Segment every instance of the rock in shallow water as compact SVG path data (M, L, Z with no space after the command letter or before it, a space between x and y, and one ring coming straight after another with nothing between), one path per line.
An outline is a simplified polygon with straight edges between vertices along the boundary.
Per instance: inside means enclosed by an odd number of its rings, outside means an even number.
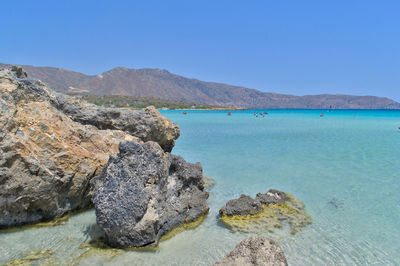
M264 194L258 193L256 199L243 195L238 199L230 200L220 211L221 216L220 221L226 225L234 231L241 231L251 233L273 232L278 228L282 228L285 224L289 225L292 234L295 234L307 225L312 223L311 217L307 213L304 205L300 200L296 199L291 195L287 193L275 190L270 190Z
M265 193L258 193L256 196L256 200L257 200L262 204L268 205L271 204L282 204L290 199L285 193L277 190L272 189Z
M248 266L253 265L276 266L286 266L287 262L284 254L280 247L272 240L264 237L251 237L244 240L239 243L232 252L231 252L221 260L213 265L224 266L222 265L231 266Z
M261 212L263 210L262 205L259 201L254 199L249 196L245 195L242 194L239 199L235 199L228 201L228 202L224 207L220 209L219 213L223 216L248 215L254 215Z
M200 164L189 164L181 157L164 152L158 144L150 141L143 144L132 142L120 143L120 153L116 156L111 158L94 186L94 201L97 223L104 230L108 243L113 246L132 247L141 247L151 245L157 245L161 237L179 226L195 221L208 213L209 208L207 204L208 192L204 189L202 177L202 169Z

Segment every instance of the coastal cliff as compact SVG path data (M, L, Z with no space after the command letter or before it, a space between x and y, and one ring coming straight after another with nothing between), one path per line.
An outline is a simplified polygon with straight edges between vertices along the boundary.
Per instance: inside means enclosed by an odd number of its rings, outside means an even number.
M0 70L0 228L38 222L60 217L71 211L91 206L91 198L92 192L91 181L100 174L110 155L117 154L120 141L133 141L138 144L149 140L157 142L165 151L171 151L179 134L179 127L161 115L152 107L139 111L125 111L103 108L54 92L39 80L29 79L23 69L18 67Z

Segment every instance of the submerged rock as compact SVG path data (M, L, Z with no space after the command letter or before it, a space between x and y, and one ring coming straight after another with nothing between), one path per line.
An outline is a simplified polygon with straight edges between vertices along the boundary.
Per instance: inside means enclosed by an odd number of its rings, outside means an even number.
M241 195L239 199L229 201L220 211L221 216L220 221L226 225L234 231L240 231L252 233L274 232L276 228L282 228L286 223L290 228L291 234L295 234L307 225L312 223L311 217L307 213L304 205L300 200L296 199L291 195L287 193L275 190L270 190L264 194L259 193L255 199L245 195ZM260 209L253 206L260 206Z
M341 200L337 198L333 197L332 199L328 201L328 204L332 207L336 209L342 209L344 206L344 202Z
M122 141L135 141L140 143L141 139L134 137L132 132L117 130L99 130L96 126L82 124L74 121L60 107L60 95L53 92L41 82L37 80L28 79L21 68L15 67L13 71L9 70L0 70L0 228L15 226L49 220L60 217L73 210L84 208L91 205L91 180L100 174L110 155L118 153L118 144ZM160 118L165 128L160 130L160 134L166 136L163 132L173 131L176 126L166 122L165 118ZM146 117L145 111L139 117ZM149 129L152 134L157 134Z
M79 246L79 249L86 249L79 257L73 259L71 265L85 265L86 259L92 265L102 264L110 261L117 256L122 255L125 251L122 249L112 248L106 244L103 238L95 238L90 241Z
M189 164L181 157L164 152L158 144L150 141L143 144L132 142L121 143L119 147L120 153L116 156L111 158L99 178L95 183L94 196L97 223L104 231L110 245L118 247L141 247L151 245L157 245L161 237L176 228L195 221L208 213L209 208L207 204L208 192L204 189L202 175L202 168L200 164Z
M58 265L59 261L55 258L53 257L54 251L51 249L46 249L48 250L43 250L33 251L27 254L25 257L17 259L12 260L5 263L4 266L13 266L34 265Z
M203 174L203 181L204 187L209 188L213 187L216 184L215 180L211 177L207 175Z
M242 241L236 246L234 250L218 262L213 265L224 266L249 266L253 265L276 266L286 266L287 262L284 254L280 247L272 240L264 237L251 237Z

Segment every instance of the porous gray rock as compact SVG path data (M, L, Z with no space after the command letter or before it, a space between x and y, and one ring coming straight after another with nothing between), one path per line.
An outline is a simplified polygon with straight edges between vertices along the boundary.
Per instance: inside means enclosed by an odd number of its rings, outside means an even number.
M110 155L118 154L118 144L122 141L134 141L141 144L141 139L133 135L136 132L113 129L106 129L102 130L88 123L80 123L72 120L70 115L65 113L61 106L64 101L62 95L55 93L40 81L27 78L25 72L20 67L13 67L12 70L0 69L0 228L15 226L47 220L59 217L70 211L91 206L91 180L100 174ZM155 114L147 122L135 120L125 121L139 124L143 131L149 133L145 139L166 140L171 136L170 142L160 141L170 147L173 143L172 139L178 135L174 134L167 137L169 131L176 132L176 126L159 115ZM147 119L148 112L137 111L137 119ZM154 119L161 121L158 125L152 128L151 124ZM156 136L156 130L159 130L160 136ZM140 138L144 136L138 131Z
M121 247L141 247L151 245L157 245L160 238L175 228L194 221L207 214L209 209L207 204L208 192L204 189L202 177L202 168L200 163L192 164L187 162L181 157L164 152L157 143L150 141L143 144L132 142L121 143L119 147L119 154L110 158L108 163L94 185L94 201L97 223L104 230L108 243L113 246Z
M304 204L299 200L293 197L291 194L276 190L271 189L266 193L258 193L256 199L254 199L246 195L241 195L240 198L228 201L226 205L219 210L220 216L221 214L219 221L234 231L239 231L259 234L265 232L270 233L274 232L277 228L282 228L287 224L291 230L290 233L293 235L302 230L302 228L312 223L312 219L307 213Z
M260 201L261 203L266 205L273 204L281 204L289 200L289 197L285 194L287 193L276 190L272 189L271 189L266 193L258 193L256 196L256 200Z
M249 266L253 265L274 266L286 266L287 262L285 256L283 252L276 242L270 239L263 237L250 237L240 242L235 248L235 249L226 256L221 260L214 264L216 266Z
M247 195L242 194L239 199L235 199L228 201L226 205L220 209L219 214L225 216L246 215L254 215L262 211L263 210L262 205L258 200L254 199Z

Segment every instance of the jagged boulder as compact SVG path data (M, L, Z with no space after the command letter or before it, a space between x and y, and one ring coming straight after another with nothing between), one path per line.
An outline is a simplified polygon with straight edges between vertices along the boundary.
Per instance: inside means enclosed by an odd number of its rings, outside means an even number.
M287 262L284 254L280 247L272 240L264 237L251 237L242 241L236 246L234 250L218 262L213 265L218 266L249 266L253 265L276 266L286 266Z
M122 141L133 141L141 143L141 139L133 136L133 132L113 129L100 130L92 125L79 123L72 120L69 114L64 113L61 103L65 102L60 95L55 93L39 81L26 78L26 74L20 67L13 67L12 70L0 70L0 228L37 222L59 217L70 211L91 205L91 180L100 174L110 155L116 154L118 150L118 144ZM151 132L150 138L157 133L153 130L160 130L161 139L167 139L165 132L174 131L177 126L160 117L157 120L163 121L165 128L160 125L153 129L146 129L145 122L141 122L144 131ZM137 112L139 117L146 119L147 112Z
M71 117L71 119L80 123L96 126L99 129L115 129L124 131L139 138L143 141L156 141L165 151L170 152L174 146L176 140L180 134L180 130L178 126L166 118L160 115L158 111L152 106L146 108L140 112L133 110L126 110L122 111L118 109L100 107L89 103L81 99L61 94L58 94L56 106Z
M150 141L143 144L132 142L125 142L120 144L120 151L118 155L111 157L99 178L95 181L94 192L94 202L96 213L97 223L104 230L108 243L113 246L134 247L139 247L151 245L157 245L161 237L176 228L195 221L208 213L209 208L207 204L208 192L204 189L202 177L202 166L198 163L194 164L188 163L181 157L164 152L158 144Z

